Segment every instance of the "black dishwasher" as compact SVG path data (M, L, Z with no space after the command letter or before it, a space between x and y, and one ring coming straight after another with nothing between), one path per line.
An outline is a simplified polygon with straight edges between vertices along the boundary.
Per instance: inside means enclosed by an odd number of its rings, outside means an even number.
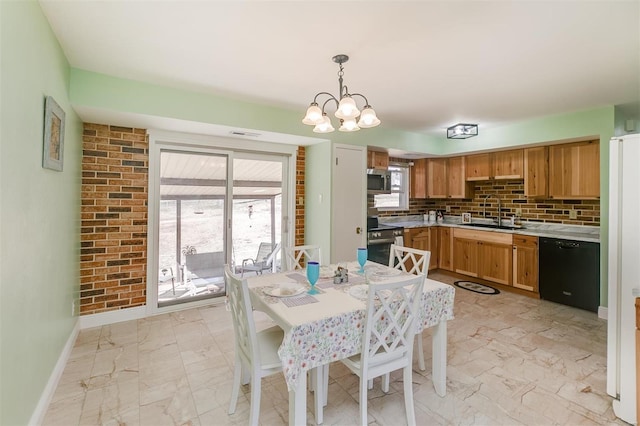
M539 290L541 298L547 300L591 311L597 312L600 298L600 255L599 243L540 237L539 242Z

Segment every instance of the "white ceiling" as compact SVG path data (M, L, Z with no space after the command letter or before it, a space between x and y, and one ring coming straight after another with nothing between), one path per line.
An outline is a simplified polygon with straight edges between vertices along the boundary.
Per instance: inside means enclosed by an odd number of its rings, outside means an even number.
M300 111L300 119L316 93L324 90L338 95L337 66L330 58L342 52L352 58L345 65L344 80L350 91L365 94L385 127L411 131L443 134L443 129L458 122L480 123L481 128L530 118L639 101L640 97L640 1L356 1L346 2L286 1L69 1L41 0L41 5L72 66L124 78L236 98Z

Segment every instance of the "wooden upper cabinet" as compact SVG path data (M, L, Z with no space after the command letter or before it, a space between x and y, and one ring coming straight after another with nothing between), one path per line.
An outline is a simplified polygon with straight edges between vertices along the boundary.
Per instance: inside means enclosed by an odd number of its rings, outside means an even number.
M524 149L524 196L532 198L546 198L548 195L548 149L545 145L540 147L530 148Z
M523 177L523 149L500 151L488 153L470 155L466 156L466 181L478 181L496 179L519 179Z
M450 198L463 199L472 197L471 193L472 191L470 186L465 179L466 173L466 161L465 157L461 156L459 157L452 157L448 159L447 173L448 175L448 186L447 197Z
M549 197L556 199L599 199L600 193L600 152L599 141L591 141L549 146Z
M367 153L367 168L380 169L387 169L389 165L389 157L388 153L379 151L372 151L368 150Z
M423 199L427 197L427 159L420 159L414 160L414 164L410 170L410 198L421 198Z
M490 154L485 152L484 154L480 154L470 155L466 156L466 169L465 176L467 181L476 181L487 180L491 179Z
M492 177L495 179L518 179L523 178L523 149L518 149L516 150L500 151L492 153Z
M448 159L444 158L431 158L427 160L427 198L447 198L447 173Z

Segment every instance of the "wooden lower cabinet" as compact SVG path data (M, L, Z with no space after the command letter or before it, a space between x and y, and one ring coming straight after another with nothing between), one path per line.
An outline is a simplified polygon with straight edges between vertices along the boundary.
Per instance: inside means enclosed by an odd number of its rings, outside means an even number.
M453 241L454 249L454 271L458 273L471 276L506 285L512 285L512 248L513 242L511 234L463 229L454 229Z
M439 227L437 233L438 231L438 268L449 271L453 271L453 235L452 228L446 227Z
M519 288L538 293L538 237L517 235L513 237L513 286Z
M453 243L454 249L454 270L458 273L475 277L478 277L479 249L478 241L462 238L458 238L454 237Z
M438 227L421 227L419 228L410 228L407 233L405 230L405 239L409 240L404 242L406 246L417 249L431 252L430 262L427 270L438 269Z

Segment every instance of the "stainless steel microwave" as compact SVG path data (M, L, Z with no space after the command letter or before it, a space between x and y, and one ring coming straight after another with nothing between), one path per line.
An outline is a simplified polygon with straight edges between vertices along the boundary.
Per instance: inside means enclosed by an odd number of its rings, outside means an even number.
M367 169L367 194L386 194L391 193L391 174L388 170L376 169Z

